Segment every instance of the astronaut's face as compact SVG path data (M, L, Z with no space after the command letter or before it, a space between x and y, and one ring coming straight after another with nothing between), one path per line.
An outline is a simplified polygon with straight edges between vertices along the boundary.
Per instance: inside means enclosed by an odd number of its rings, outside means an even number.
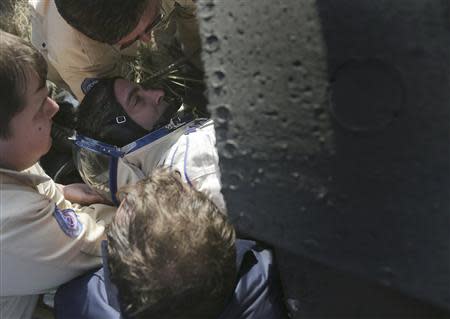
M124 109L128 116L144 129L151 131L160 118L165 112L169 105L164 99L164 91L159 89L144 89L139 85L127 80L119 78L114 82L114 92L117 100Z

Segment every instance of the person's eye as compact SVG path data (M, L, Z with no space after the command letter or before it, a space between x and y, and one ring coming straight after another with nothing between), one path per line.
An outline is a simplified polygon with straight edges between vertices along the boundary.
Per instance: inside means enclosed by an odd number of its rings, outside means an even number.
M140 96L136 95L134 99L134 101L133 106L137 106L141 101L141 100Z

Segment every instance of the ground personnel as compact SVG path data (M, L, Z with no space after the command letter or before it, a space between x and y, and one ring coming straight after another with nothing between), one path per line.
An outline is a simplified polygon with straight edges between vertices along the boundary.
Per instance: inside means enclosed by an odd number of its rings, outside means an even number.
M151 177L123 190L123 201L108 231L108 242L103 249L104 267L96 272L74 280L58 290L55 300L55 312L58 319L70 318L85 319L107 318L210 319L285 319L281 297L271 252L253 241L236 240L234 229L215 205L202 193L198 192L182 181L178 174L157 170Z
M74 185L60 189L44 172L37 162L51 147L50 131L53 117L58 110L58 105L48 97L48 91L45 85L47 68L44 58L30 45L18 38L0 30L0 122L0 265L0 318L31 318L39 294L48 291L94 267L101 263L100 243L104 236L105 225L110 221L116 209L112 207L100 204L83 207L73 204L67 200L87 203L91 203L101 199L96 195L90 194L83 185Z
M200 48L200 41L195 14L196 8L192 0L95 0L50 0L46 1L28 0L33 7L32 32L32 41L34 46L40 50L49 62L49 79L60 85L65 82L80 101L83 96L81 85L85 79L120 75L124 76L128 70L121 56L136 56L137 40L145 42L153 41L158 50L177 37L182 46L186 56L189 57ZM201 69L200 59L198 55L191 61Z

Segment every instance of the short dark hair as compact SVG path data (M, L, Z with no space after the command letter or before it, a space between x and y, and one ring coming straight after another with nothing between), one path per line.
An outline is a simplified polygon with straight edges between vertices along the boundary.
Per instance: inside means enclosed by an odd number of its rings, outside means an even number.
M225 306L232 294L236 279L236 268L235 233L234 229L217 207L203 194L185 184L177 173L158 170L150 178L141 181L136 185L124 190L125 198L122 214L116 217L109 227L107 232L109 243L109 266L112 280L118 287L122 311L129 316L135 318L184 319L217 318Z
M27 42L16 36L0 30L0 111L2 115L0 117L0 138L6 138L10 137L10 130L9 126L11 119L25 107L25 98L30 72L35 72L44 85L47 75L47 63L41 54Z
M133 31L150 1L160 1L158 0L66 0L54 0L59 13L69 25L92 39L105 43L111 44L115 44L122 38Z

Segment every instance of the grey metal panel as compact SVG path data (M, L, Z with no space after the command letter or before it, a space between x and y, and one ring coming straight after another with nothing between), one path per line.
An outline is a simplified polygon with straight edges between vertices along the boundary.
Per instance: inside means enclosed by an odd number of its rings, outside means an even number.
M293 309L301 302L300 259L307 258L337 270L445 308L450 309L450 182L449 126L450 17L448 1L320 0L249 1L245 0L198 0L203 46L203 57L208 78L210 108L216 122L225 194L231 216L241 232L274 245L278 249L283 280Z

